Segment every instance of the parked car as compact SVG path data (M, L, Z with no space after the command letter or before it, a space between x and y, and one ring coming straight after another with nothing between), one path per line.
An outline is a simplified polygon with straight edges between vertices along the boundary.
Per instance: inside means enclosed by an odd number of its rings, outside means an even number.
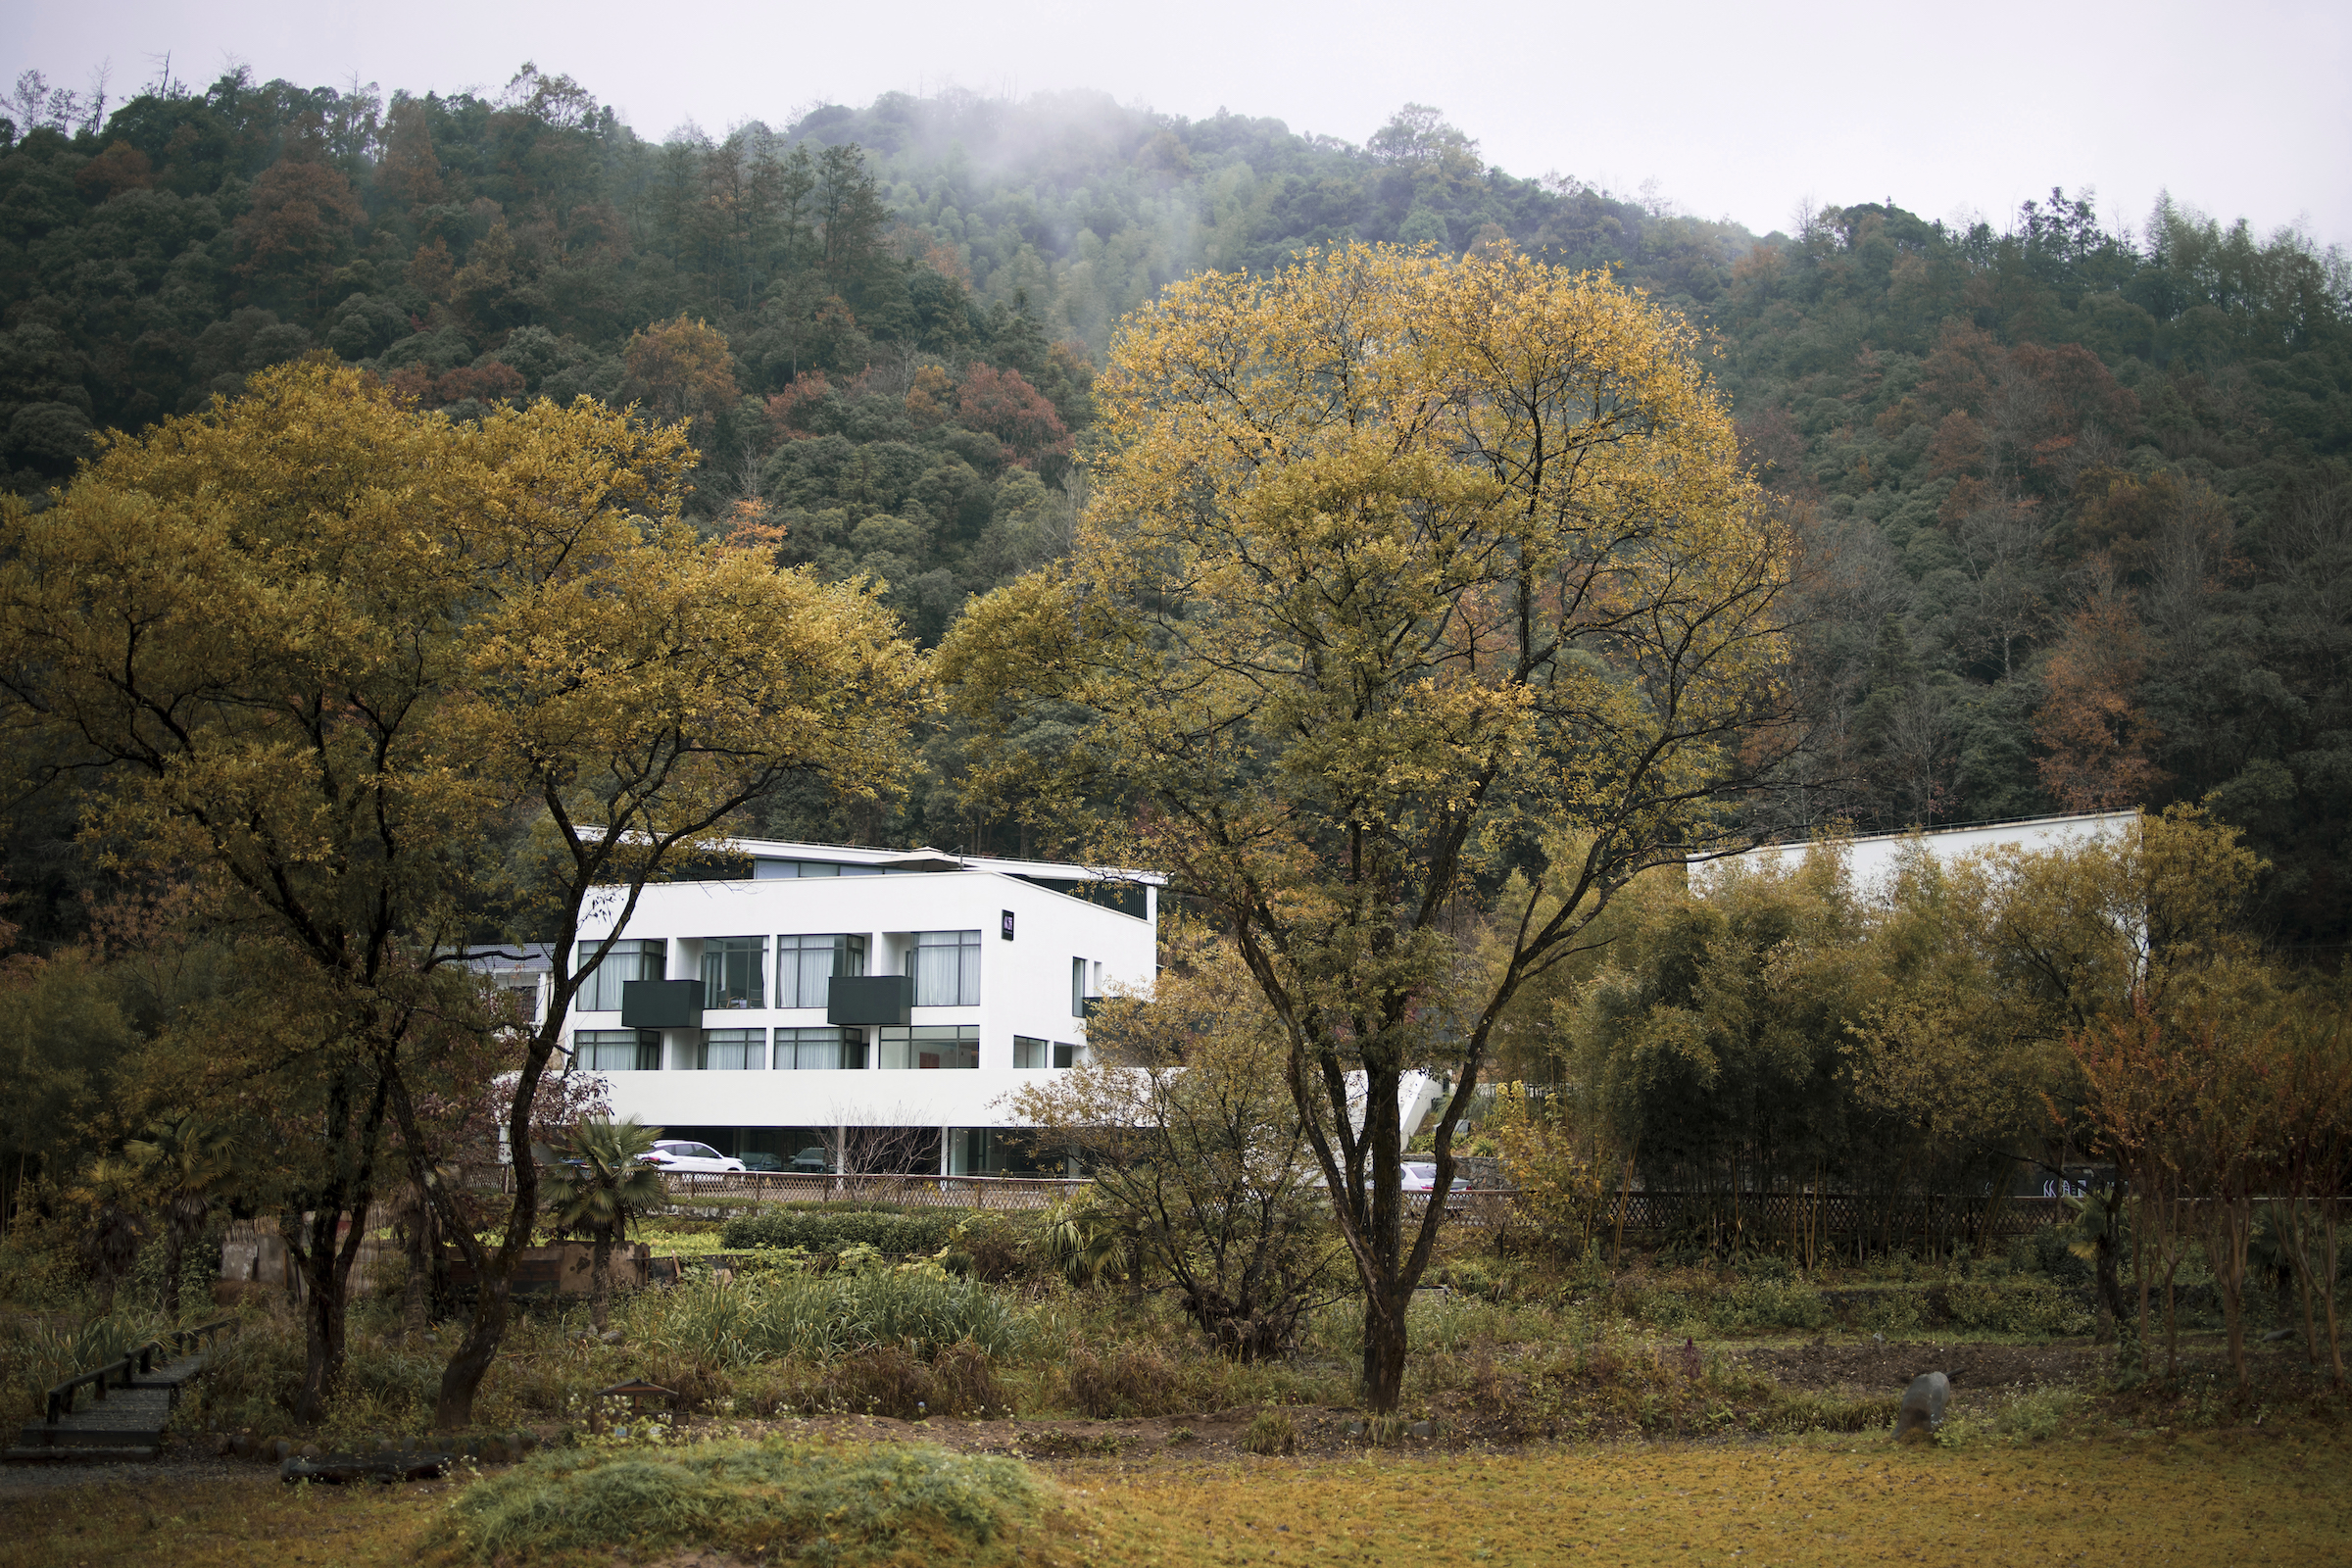
M1404 1192L1429 1192L1434 1190L1436 1179L1436 1165L1434 1161L1407 1161L1402 1164L1400 1188Z
M749 1152L740 1156L746 1170L752 1172L780 1172L785 1168L783 1158L777 1154L765 1152Z
M708 1146L688 1141L664 1140L656 1143L651 1152L640 1157L667 1173L696 1174L738 1173L747 1169L742 1160L722 1155Z
M801 1150L795 1154L786 1168L798 1173L830 1174L834 1168L826 1150L821 1146L814 1146Z

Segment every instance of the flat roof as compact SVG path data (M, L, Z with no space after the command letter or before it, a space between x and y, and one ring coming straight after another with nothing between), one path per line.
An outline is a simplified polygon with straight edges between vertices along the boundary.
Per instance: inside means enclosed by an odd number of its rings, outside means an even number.
M960 870L984 871L1029 879L1103 881L1165 886L1164 873L1062 862L955 854L926 846L910 850L846 846L808 842L740 838L729 841L731 852L757 859L801 860L920 871Z
M1854 847L1919 838L1930 839L1968 834L2030 835L2072 825L2116 824L2135 820L2139 813L2135 808L2109 811L2045 815L2035 817L1987 820L1932 827L1921 827L1841 838L1828 833L1811 838L1772 841L1740 854L1757 854L1776 850L1806 849L1816 844L1835 844Z

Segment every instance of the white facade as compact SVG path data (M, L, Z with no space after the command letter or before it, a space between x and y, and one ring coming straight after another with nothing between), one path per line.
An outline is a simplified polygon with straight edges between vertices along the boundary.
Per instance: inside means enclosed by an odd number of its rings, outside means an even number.
M2006 846L2036 853L2122 838L2137 820L2137 811L2124 810L2034 818L1924 831L1874 835L1837 842L1847 858L1848 873L1855 889L1871 896L1886 892L1903 849L1915 843L1938 862L1950 863L1983 851ZM1702 889L1723 866L1741 865L1756 869L1794 866L1813 845L1792 844L1764 847L1691 868L1692 884Z
M956 1136L1018 1127L1006 1097L1084 1057L1086 998L1150 991L1155 968L1156 885L1074 865L747 840L737 848L753 861L751 878L649 885L618 936L646 949L618 956L622 967L660 965L660 979L700 982L701 1027L630 1032L610 987L586 986L571 1015L572 1070L599 1072L613 1111L737 1152L794 1152L811 1131L867 1128L935 1129L942 1171L993 1168L988 1139ZM829 1022L826 978L910 975L913 1004L903 1026ZM584 947L612 932L615 908L583 924Z

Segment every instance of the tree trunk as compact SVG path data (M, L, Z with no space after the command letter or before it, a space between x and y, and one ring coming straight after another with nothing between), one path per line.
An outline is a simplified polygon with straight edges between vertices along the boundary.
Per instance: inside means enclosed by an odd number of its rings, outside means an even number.
M600 1335L608 1329L611 1283L611 1255L612 1241L610 1229L600 1228L595 1236L592 1272L592 1324Z
M444 1369L435 1403L434 1426L439 1431L459 1431L472 1425L472 1404L502 1343L511 1315L510 1298L514 1274L538 1226L539 1174L531 1137L531 1111L564 1013L556 1006L531 1043L514 1091L507 1121L514 1184L504 1235L498 1249L486 1249L472 1233L437 1170L430 1165L412 1099L393 1062L386 1062L386 1076L393 1112L411 1152L412 1169L444 1230L474 1271L479 1294L466 1333Z
M2337 1196L2330 1194L2322 1200L2320 1212L2323 1258L2327 1288L2319 1292L2324 1309L2332 1383L2339 1391L2345 1387L2346 1375L2341 1348L2335 1282L2338 1276Z
M2245 1348L2244 1296L2247 1249L2251 1226L2251 1199L2243 1195L2223 1194L2209 1200L2203 1227L2208 1263L2224 1307L2227 1342L2233 1371L2241 1389L2251 1386Z
M403 1322L411 1332L420 1332L429 1326L436 1249L433 1245L433 1208L420 1190L412 1193L413 1204L405 1213L403 1226L407 1263L403 1297Z
M1399 1404L1408 1347L1405 1311L1413 1295L1411 1285L1386 1291L1367 1288L1363 1337L1362 1375L1363 1393L1368 1409L1380 1413L1393 1412Z
M363 1193L351 1210L348 1234L341 1237L343 1210L289 1216L280 1224L290 1237L289 1250L295 1256L306 1294L302 1306L306 1341L305 1372L292 1414L298 1422L309 1426L322 1420L345 1360L349 1274L365 1237L368 1202Z

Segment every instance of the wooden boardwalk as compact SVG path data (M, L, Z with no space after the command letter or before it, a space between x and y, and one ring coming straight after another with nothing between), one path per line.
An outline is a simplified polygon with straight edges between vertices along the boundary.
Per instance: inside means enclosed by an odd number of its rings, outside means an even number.
M167 1342L153 1342L111 1364L82 1374L48 1391L43 1417L23 1427L19 1444L6 1450L5 1457L12 1462L155 1458L180 1390L204 1370L210 1353L202 1342L235 1325L228 1318L193 1330L175 1331Z

